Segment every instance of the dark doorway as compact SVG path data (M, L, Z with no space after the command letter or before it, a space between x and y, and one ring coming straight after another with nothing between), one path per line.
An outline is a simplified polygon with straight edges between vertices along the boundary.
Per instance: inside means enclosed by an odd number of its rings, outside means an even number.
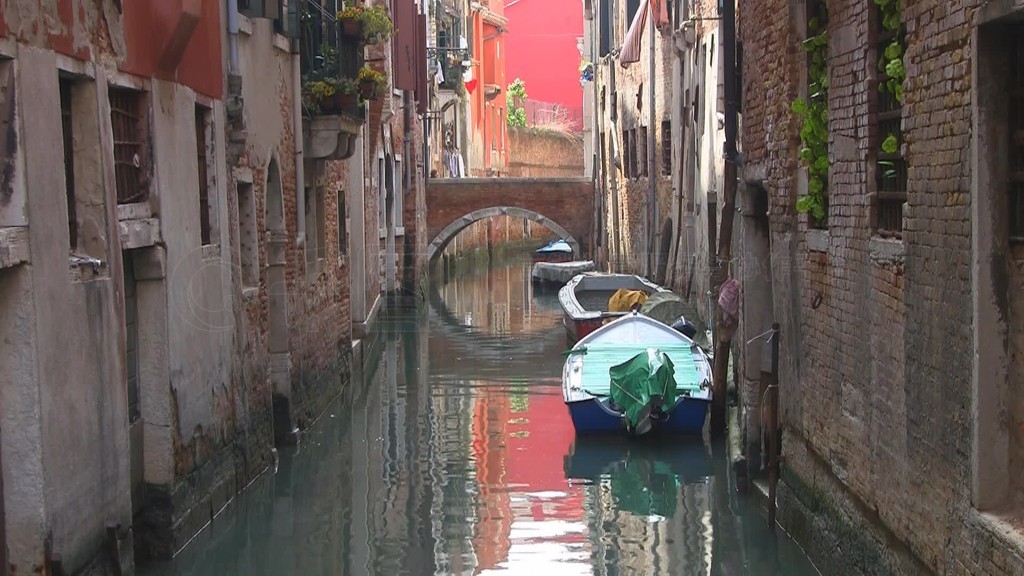
M672 243L673 230L672 219L668 217L664 222L661 232L660 244L658 252L658 259L656 280L658 284L664 285L666 282L667 269L669 253Z
M139 348L138 285L135 273L133 251L123 251L122 256L123 264L124 310L126 345L124 359L127 373L126 384L128 402L129 436L130 488L133 514L138 513L142 504L143 466L143 429L140 417L140 371Z

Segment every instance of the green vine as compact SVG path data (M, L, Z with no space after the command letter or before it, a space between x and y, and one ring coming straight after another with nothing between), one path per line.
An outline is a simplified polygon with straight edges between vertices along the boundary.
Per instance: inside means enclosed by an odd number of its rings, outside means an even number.
M879 71L886 75L879 83L879 90L889 92L901 106L903 102L903 83L906 77L906 72L903 60L904 49L902 45L901 31L902 25L900 0L874 0L880 10L882 27L887 31L893 33L893 39L882 51L879 61ZM883 153L893 155L899 152L900 137L895 133L890 133L885 137L880 146ZM897 173L895 161L881 159L878 163L884 179L896 178Z
M900 0L873 0L880 7L882 23L884 29L895 34L894 38L885 48L880 58L879 69L885 73L886 81L880 84L880 89L888 90L899 103L903 103L903 83L906 77L906 72L903 60L903 47L901 43L900 30L902 25Z
M803 121L800 133L801 140L800 159L808 168L808 193L798 199L796 207L800 213L809 213L816 222L823 222L825 218L825 195L828 185L829 162L828 157L828 75L827 56L828 46L827 23L814 16L808 23L808 37L803 43L804 50L808 53L808 98L797 98L792 104L792 111Z

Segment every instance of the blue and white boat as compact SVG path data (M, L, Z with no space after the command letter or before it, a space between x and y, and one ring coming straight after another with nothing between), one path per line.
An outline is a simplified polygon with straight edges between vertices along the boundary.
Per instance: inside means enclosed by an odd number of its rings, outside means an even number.
M539 262L567 262L573 260L573 248L563 239L557 239L538 249L533 253L532 260L534 263Z
M654 431L673 434L702 434L711 400L712 371L709 355L691 339L669 326L634 311L603 326L578 341L568 353L562 376L563 398L568 407L576 432L582 434L624 431L627 435L638 436Z

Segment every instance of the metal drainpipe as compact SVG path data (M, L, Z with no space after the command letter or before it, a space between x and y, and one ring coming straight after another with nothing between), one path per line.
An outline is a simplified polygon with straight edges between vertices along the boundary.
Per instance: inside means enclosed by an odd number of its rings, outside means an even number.
M229 73L234 74L238 74L238 46L237 39L239 27L237 0L227 0L227 13L229 41Z
M305 238L305 192L303 138L300 57L298 39L292 41L293 93L293 138L295 150L295 174L297 204L296 208L297 220L297 231L296 246L303 247Z
M649 38L650 42L649 53L649 76L648 85L649 89L648 136L647 150L648 160L649 199L650 205L648 212L648 224L645 236L647 246L646 257L646 276L650 277L654 273L652 264L653 252L657 245L654 237L657 217L656 194L655 149L655 50L656 35L655 31L657 14L653 13L653 8L648 8L651 10L649 22Z

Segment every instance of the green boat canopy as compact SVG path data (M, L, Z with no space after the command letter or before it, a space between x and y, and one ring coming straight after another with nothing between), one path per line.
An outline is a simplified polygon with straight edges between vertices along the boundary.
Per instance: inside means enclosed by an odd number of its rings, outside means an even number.
M655 348L649 348L626 361L610 368L609 373L611 384L611 397L621 408L631 426L635 427L647 416L644 412L649 403L654 399L660 398L657 402L659 408L664 412L668 412L674 407L677 397L677 388L674 363L664 352Z

